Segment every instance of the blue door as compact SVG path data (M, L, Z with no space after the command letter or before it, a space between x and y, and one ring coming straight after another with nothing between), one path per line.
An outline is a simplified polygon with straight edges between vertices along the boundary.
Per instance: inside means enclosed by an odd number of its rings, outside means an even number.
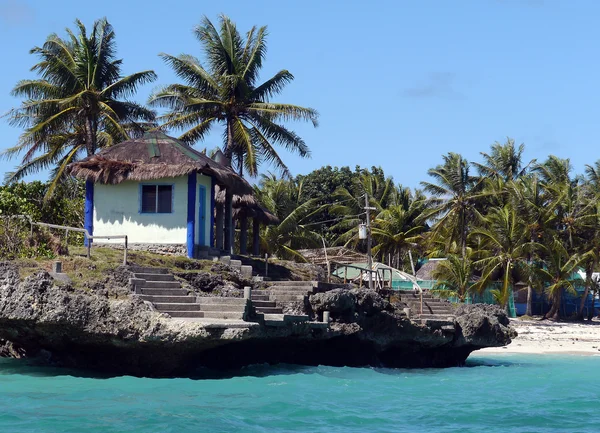
M201 185L199 187L199 201L198 224L198 241L199 245L206 245L205 240L206 213L206 190L205 186Z

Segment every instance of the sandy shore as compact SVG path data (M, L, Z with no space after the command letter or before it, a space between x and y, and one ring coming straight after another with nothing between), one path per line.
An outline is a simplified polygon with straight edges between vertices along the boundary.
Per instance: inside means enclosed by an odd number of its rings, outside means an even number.
M600 355L600 322L566 323L555 323L548 321L537 321L511 320L511 324L518 332L518 337L514 338L511 344L504 347L483 349L473 354L498 353L519 353L542 354L568 354L591 355Z

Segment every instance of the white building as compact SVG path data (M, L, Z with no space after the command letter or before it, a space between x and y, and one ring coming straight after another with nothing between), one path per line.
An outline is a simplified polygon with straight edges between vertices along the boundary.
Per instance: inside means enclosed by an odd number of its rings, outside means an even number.
M69 168L71 174L86 180L85 227L92 236L127 235L130 247L184 253L189 257L198 257L198 251L212 247L232 253L234 228L233 213L234 196L239 206L247 207L246 211L236 213L245 216L239 224L247 230L246 215L254 216L255 228L264 212L253 199L251 186L231 169L221 153L219 157L224 164L216 162L182 142L159 131L153 131L145 134L142 138L127 141L104 149L97 154L72 164ZM215 189L224 192L224 199L215 204ZM247 240L245 236L240 249L245 253ZM258 238L253 244L258 245Z

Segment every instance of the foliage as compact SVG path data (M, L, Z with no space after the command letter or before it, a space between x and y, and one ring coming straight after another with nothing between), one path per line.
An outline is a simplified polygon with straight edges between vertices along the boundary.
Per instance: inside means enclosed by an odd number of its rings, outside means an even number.
M277 257L286 259L305 260L297 249L321 247L322 237L313 230L312 226L307 222L311 216L321 210L316 199L304 200L302 183L294 180L280 179L273 175L268 176L263 175L259 186L255 187L255 194L260 202L271 212L277 216L281 222L277 225L264 228L261 234L261 250Z
M64 251L66 242L47 230L34 226L33 230L25 219L12 218L17 215L25 215L30 217L32 221L76 227L83 227L83 211L84 183L71 179L59 185L49 200L45 200L50 184L37 181L29 183L16 183L6 186L0 186L0 258L12 259L21 257L47 257ZM79 243L83 240L80 234L74 233L69 236L70 243Z
M433 276L437 282L433 285L432 291L442 297L447 298L457 298L461 303L465 301L467 296L475 291L474 269L473 262L468 258L463 258L458 255L450 254L447 259L440 261L439 265L435 270Z
M309 121L316 127L318 115L314 109L270 101L295 78L288 70L281 70L263 83L257 82L267 52L266 41L267 27L253 27L243 38L234 23L227 17L221 14L218 30L206 16L194 32L202 47L205 58L203 62L190 55L184 54L177 56L162 53L161 57L186 84L172 84L164 87L153 94L149 100L152 105L166 108L170 110L162 119L166 128L184 130L180 139L191 144L201 140L215 123L224 125L224 152L242 174L244 169L252 176L257 176L260 163L266 161L271 163L284 174L290 174L287 167L275 149L276 144L296 153L302 157L308 157L310 152L303 139L282 124L289 121Z
M126 98L135 93L138 87L154 80L156 76L153 71L144 71L125 76L121 74L121 60L116 58L115 31L105 18L95 22L89 35L82 21L76 20L76 32L66 28L66 39L52 33L42 46L33 48L30 52L38 57L40 61L31 68L41 77L37 79L18 81L12 92L13 96L25 98L20 107L12 110L8 115L11 124L25 129L17 145L5 150L1 155L9 158L24 152L20 165L14 172L7 174L5 180L9 183L23 179L27 175L51 168L52 183L48 189L49 196L64 178L66 166L83 155L92 155L99 148L127 139L131 132L141 131L143 125L137 122L153 122L155 113Z

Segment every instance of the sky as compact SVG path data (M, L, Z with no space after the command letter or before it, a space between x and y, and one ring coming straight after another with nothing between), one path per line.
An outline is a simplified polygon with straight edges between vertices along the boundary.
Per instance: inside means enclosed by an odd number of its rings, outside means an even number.
M29 69L38 61L28 50L43 43L50 33L64 34L65 27L73 28L77 17L90 28L94 20L105 16L114 27L124 74L152 68L158 75L158 81L142 88L134 99L144 103L154 88L179 81L160 59L158 53L203 55L192 31L204 15L215 22L220 14L228 15L244 33L254 25L268 25L268 51L261 78L265 80L283 68L289 70L296 78L275 100L315 108L320 114L318 127L297 122L291 125L312 150L310 160L282 151L281 155L294 175L305 174L324 165L362 167L379 166L398 183L416 188L427 176L427 170L439 164L446 152L458 152L469 160L480 160L479 153L488 151L491 144L510 137L526 145L525 158L543 160L550 154L570 159L576 173L582 173L585 165L600 159L599 82L600 1L592 0L383 0L224 1L172 0L167 2L130 0L89 2L62 0L0 0L0 37L4 59L0 71L0 116L21 102L9 94L18 80L36 77ZM0 151L15 144L22 131L7 124L6 118L0 118ZM219 130L195 147L213 148L222 144ZM19 160L0 160L0 174L12 170ZM45 179L48 173L40 173L31 179Z

